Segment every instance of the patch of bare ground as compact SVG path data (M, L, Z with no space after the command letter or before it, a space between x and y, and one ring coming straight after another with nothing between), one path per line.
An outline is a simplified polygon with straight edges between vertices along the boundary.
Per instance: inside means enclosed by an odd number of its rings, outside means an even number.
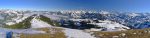
M64 29L58 28L39 28L35 30L45 31L45 33L43 34L22 34L21 33L20 38L66 38L66 37L62 31L60 31Z

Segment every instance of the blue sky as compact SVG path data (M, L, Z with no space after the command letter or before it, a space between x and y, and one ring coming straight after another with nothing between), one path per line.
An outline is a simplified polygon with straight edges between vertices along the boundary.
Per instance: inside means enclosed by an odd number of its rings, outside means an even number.
M72 9L70 10L79 9L88 9L95 10L93 9L98 10L103 9L110 10L114 10L127 11L131 11L146 12L150 12L150 0L0 0L0 8L3 9L5 8L10 9L23 9L38 10L56 10L61 9L65 10Z

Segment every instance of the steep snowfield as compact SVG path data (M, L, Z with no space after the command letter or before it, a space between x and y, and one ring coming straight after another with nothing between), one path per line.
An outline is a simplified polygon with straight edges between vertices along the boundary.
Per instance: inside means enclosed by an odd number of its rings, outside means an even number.
M64 30L65 34L67 37L68 38L96 38L93 36L89 33L87 33L81 30L71 29L67 28L63 28L66 30Z
M35 18L34 17L31 21L31 28L38 28L49 27L53 27L51 25L47 24L47 23Z

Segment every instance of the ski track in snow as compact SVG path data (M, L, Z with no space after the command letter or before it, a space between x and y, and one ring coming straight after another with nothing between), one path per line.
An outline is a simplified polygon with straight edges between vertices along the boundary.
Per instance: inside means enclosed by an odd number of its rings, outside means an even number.
M31 21L31 28L38 28L49 27L53 27L51 25L47 24L47 23L42 21L35 18L34 17Z
M65 30L64 29L65 34L67 37L68 38L97 38L93 36L89 33L83 32L82 30L78 30L74 29L64 28Z

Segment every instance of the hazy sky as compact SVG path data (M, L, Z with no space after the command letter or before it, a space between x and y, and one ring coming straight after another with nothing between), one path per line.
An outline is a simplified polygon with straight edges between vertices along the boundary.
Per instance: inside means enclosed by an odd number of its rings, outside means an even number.
M66 10L70 9L74 10L72 9L93 9L91 10L96 9L97 10L101 9L114 10L129 11L133 11L146 12L150 12L150 0L0 0L0 8L3 9L5 8L10 9L26 9L37 10L41 9L42 10L52 10L56 9L54 10L58 9L62 9Z

